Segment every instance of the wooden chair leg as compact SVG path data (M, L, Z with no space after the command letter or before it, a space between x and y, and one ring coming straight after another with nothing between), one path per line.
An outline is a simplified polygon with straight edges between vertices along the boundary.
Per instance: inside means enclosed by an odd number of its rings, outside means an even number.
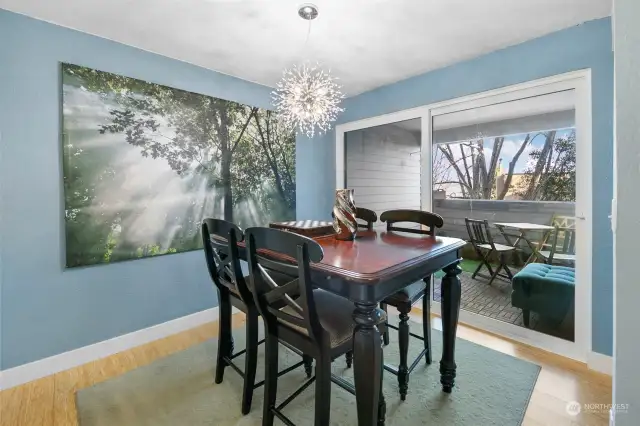
M484 266L484 262L482 261L481 261L475 270L472 275L472 279L476 279L475 278L480 271L483 266ZM481 259L484 259L484 255L481 254L483 253L478 253L481 257Z
M491 276L489 281L487 285L491 285L494 280L498 275L500 271L503 267L503 264L501 263L494 272Z
M510 280L513 280L513 274L509 268L508 268L506 260L505 262L506 257L502 260L503 264L503 268L505 271Z
M225 291L219 291L219 303L220 309L219 326L218 343L217 362L215 376L215 383L220 384L223 380L225 368L227 365L224 359L232 354L233 350L233 341L231 327L231 314L232 308L229 294Z
M494 252L494 250L489 250L491 251L488 251L482 261L483 263L486 267L487 268L490 275L494 275L494 271L489 262L489 260Z
M490 275L491 275L495 274L488 260L493 251L494 250L490 250L490 251L483 254L483 252L477 249L477 253L480 258L481 258L481 262L480 263L472 275L472 279L476 279L475 278L480 271L483 266L487 268Z
M303 355L304 368L307 378L310 378L312 374L313 360L314 359L310 356L305 354L306 355Z
M316 362L316 373L315 396L315 426L330 426L331 387L331 358L327 355L318 358Z
M409 318L408 314L411 308L407 309L406 305L401 307L398 307L400 311L400 322L398 327L399 339L400 364L398 370L398 381L401 400L404 401L408 390L408 368L407 361L409 345L409 327L408 322Z
M530 326L530 311L528 310L524 310L523 308L523 322L525 326L525 327L529 328Z
M274 414L273 409L275 408L277 391L278 371L278 350L279 344L277 336L267 333L265 344L265 375L264 394L263 415L262 426L273 426L274 422Z
M388 322L385 322L384 328L382 331L381 329L382 333L383 343L385 346L389 344L389 331ZM381 302L380 307L387 315L387 319L388 318L387 305L386 303L382 303Z
M423 323L424 349L426 350L425 359L427 364L432 364L431 336L430 309L431 285L431 276L424 279L426 286L426 291L422 301Z
M246 318L246 345L244 379L242 405L242 414L245 415L249 413L251 409L253 393L255 382L258 354L258 312L254 309L249 309Z
M351 368L352 367L353 359L353 351L350 351L345 354L347 368Z

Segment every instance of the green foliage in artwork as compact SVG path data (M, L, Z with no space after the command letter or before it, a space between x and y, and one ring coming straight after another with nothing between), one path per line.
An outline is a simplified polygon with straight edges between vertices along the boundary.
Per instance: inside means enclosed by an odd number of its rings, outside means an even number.
M289 220L295 218L295 135L282 127L271 111L74 65L63 64L63 136L67 263L69 267L154 256L200 248L199 224L204 217L218 217L233 221L242 227L264 225L273 220Z

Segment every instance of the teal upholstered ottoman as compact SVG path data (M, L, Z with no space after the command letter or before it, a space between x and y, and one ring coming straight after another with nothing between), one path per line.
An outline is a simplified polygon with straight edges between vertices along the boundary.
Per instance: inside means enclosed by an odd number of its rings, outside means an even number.
M558 320L564 319L574 299L575 291L575 269L570 267L533 263L528 265L515 275L512 281L512 306L523 309L523 323L529 328L529 321L530 311L534 311L541 315Z

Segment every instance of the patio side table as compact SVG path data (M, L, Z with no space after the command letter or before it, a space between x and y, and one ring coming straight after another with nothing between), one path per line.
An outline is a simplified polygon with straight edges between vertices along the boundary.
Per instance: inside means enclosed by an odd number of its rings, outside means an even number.
M541 257L539 250L540 248L537 243L533 243L526 233L538 231L547 232L554 230L555 228L551 226L529 223L510 223L493 223L499 230L508 244L516 248L518 248L522 241L526 242L527 245L531 251L531 254L525 263L525 266ZM509 229L518 231L518 235L509 234L505 229ZM513 237L517 238L512 242L511 238Z

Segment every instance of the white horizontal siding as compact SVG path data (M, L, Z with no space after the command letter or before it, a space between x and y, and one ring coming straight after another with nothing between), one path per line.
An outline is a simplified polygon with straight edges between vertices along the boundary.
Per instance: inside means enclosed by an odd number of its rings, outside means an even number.
M367 208L377 213L378 217L385 211L395 209L420 209L420 137L404 129L391 125L387 125L347 133L345 142L346 176L346 187L354 190L354 198L357 206ZM378 223L376 228L384 228L386 224Z
M392 171L370 170L363 170L353 169L358 178L354 177L351 179L370 179L375 180L381 178L381 173L384 173L384 179L397 180L407 181L411 182L415 182L420 177L420 173L397 171L399 172Z
M414 166L406 165L397 165L389 164L382 162L375 162L357 161L353 160L349 161L349 165L352 170L372 171L377 172L381 171L386 172L399 172L405 174L420 174L420 169L419 165Z

